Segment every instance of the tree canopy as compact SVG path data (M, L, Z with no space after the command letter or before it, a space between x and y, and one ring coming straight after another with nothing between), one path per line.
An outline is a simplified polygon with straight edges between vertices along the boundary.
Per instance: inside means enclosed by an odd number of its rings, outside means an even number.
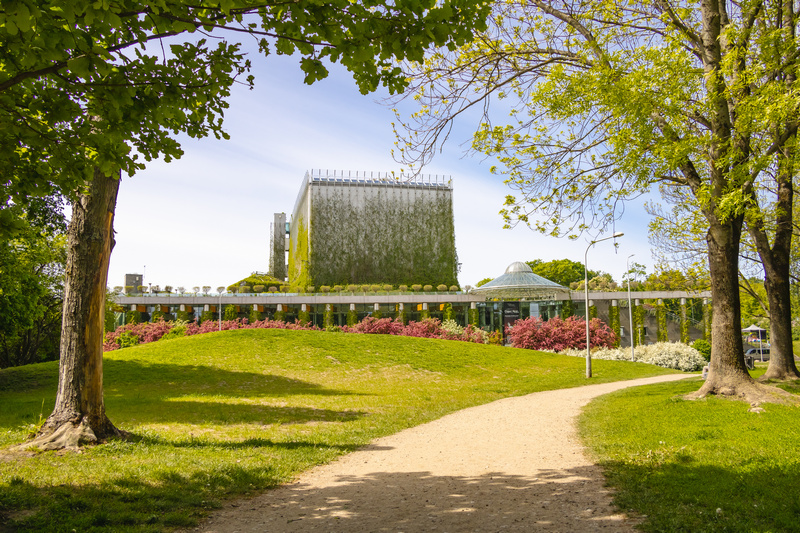
M567 259L553 260L545 262L539 259L526 262L534 273L565 287L570 287L571 283L582 282L585 276L584 267L582 263ZM589 270L588 275L590 280L599 276L600 272Z
M592 227L605 228L624 212L624 204L658 187L683 197L703 216L713 300L713 349L710 374L699 393L743 394L752 399L764 398L764 389L755 385L743 365L737 278L739 245L745 219L757 229L761 249L768 247L760 221L766 220L761 196L775 195L783 208L775 211L778 227L784 227L791 203L794 150L799 102L794 85L799 56L796 36L797 16L792 2L679 2L656 0L594 2L509 0L497 4L489 28L474 41L455 52L438 52L423 64L410 66L413 97L420 103L419 111L398 125L400 158L409 162L427 162L450 133L454 121L474 110L481 115L470 149L496 159L508 185L516 192L508 197L503 211L509 224L521 222L547 233L574 237ZM489 111L498 106L511 111L509 120L499 120ZM781 251L783 234L774 245Z
M14 229L19 209L30 197L45 196L56 190L71 198L92 178L95 167L105 174L134 173L152 158L161 157L168 161L183 154L174 135L181 132L197 138L211 134L226 138L221 123L232 83L253 84L252 77L246 75L251 62L240 49L239 38L253 39L262 55L300 53L299 63L308 84L327 76L326 62L339 62L351 71L360 90L367 93L383 83L392 92L402 89L406 80L395 62L400 59L421 60L426 46L452 48L467 41L473 29L485 26L486 9L481 2L417 0L302 0L290 3L237 0L201 0L197 2L122 0L99 2L87 0L8 0L0 8L0 170L0 227L7 234Z

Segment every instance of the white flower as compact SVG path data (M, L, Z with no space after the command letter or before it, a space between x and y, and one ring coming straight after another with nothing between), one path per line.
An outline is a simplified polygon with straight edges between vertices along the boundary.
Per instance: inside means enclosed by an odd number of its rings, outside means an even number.
M678 342L670 343L666 341L644 346L638 346L634 348L636 362L640 362L680 370L687 372L701 370L707 363L697 350L685 344ZM622 360L629 361L631 357L629 348L621 349L614 349L602 348L591 352L592 359L613 360ZM564 355L580 357L585 357L585 350L577 350L571 349L560 352Z

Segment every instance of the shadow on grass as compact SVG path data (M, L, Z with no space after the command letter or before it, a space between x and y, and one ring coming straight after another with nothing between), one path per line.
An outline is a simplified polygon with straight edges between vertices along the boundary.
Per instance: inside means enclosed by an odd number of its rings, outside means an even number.
M354 395L352 392L325 388L320 385L276 375L232 371L201 365L152 364L133 360L122 361L116 360L104 361L104 386L107 396L115 394L129 394L139 388L162 387L165 395L187 394L192 393L238 397L260 397L294 395Z
M485 532L508 531L584 531L617 530L621 520L614 510L597 504L598 492L604 490L596 469L580 468L542 471L531 477L491 471L476 477L439 475L424 471L402 472L375 472L359 475L342 475L330 484L327 478L318 486L296 483L279 488L239 507L224 511L200 526L200 531L229 531L244 530L246 525L254 530L277 532L336 531L476 531Z
M572 470L543 472L535 478L490 472L480 477L439 476L426 472L377 472L366 475L341 477L338 484L314 489L300 483L288 484L224 513L246 518L250 529L274 532L316 530L335 531L420 531L429 529L452 531L531 531L541 527L554 531L579 531L612 528L619 523L619 518L592 505L601 486L598 480L588 490L586 478L593 474L580 468ZM284 481L270 468L247 469L227 466L221 470L186 476L172 471L162 474L155 483L144 483L134 478L125 478L104 485L37 488L24 481L12 481L0 498L0 513L5 508L8 531L157 531L176 527L191 528L226 499L271 488ZM215 516L210 523L201 525L201 530L230 531L240 529L235 522L220 523ZM9 508L7 503L15 501L33 502L25 509ZM586 498L575 497L578 492L585 494Z
M182 473L178 469L156 472L151 482L144 482L137 476L127 476L99 484L81 484L79 480L69 485L38 487L20 478L12 478L9 484L0 484L0 532L139 531L163 531L178 527L192 527L209 511L219 507L222 500L256 491L262 491L287 481L287 470L274 465L247 467L228 463L215 468L189 474ZM355 448L348 446L321 446L317 443L302 442L278 443L266 440L255 439L239 443L212 443L213 446L263 448L267 451L278 447L299 454L345 453ZM149 442L160 445L164 442ZM193 442L185 446L196 446Z
M207 423L225 424L252 423L266 425L275 424L352 421L366 415L362 412L269 405L271 399L300 395L323 396L352 396L361 394L344 390L330 389L317 384L277 375L230 371L207 366L154 364L132 361L104 361L104 395L107 412L114 422L121 425L127 424L168 423L178 422L190 424ZM0 399L0 428L12 429L24 424L37 423L41 416L47 417L54 405L57 383L58 363L39 365L22 370L10 369L0 374L3 378L0 392L9 396ZM267 405L258 405L262 398Z
M642 530L656 532L672 531L705 532L797 531L800 520L800 464L795 463L785 468L770 467L768 458L742 457L742 461L729 469L705 465L692 465L690 455L682 458L679 453L670 463L657 465L649 464L635 465L610 462L603 464L611 486L616 489L615 502L623 509L631 509L648 517Z
M173 401L151 398L137 402L128 402L124 397L117 400L112 399L105 401L110 418L120 423L141 424L160 424L169 423L192 424L302 424L316 422L348 422L364 417L367 413L360 411L341 411L300 407L283 407L207 401Z

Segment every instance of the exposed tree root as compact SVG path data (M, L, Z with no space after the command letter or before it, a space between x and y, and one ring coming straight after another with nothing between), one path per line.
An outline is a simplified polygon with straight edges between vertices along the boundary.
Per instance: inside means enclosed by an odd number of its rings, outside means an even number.
M800 404L800 397L773 386L764 384L753 380L733 383L729 382L715 382L709 379L698 391L685 395L685 399L692 400L701 399L712 395L720 397L749 403L752 407L756 408L761 404L766 403L789 404Z
M800 375L792 372L775 370L771 371L768 369L766 373L756 379L760 382L767 382L774 381L787 382L800 380Z
M94 430L84 416L76 421L65 421L54 427L50 427L46 424L34 439L15 447L16 450L38 449L43 451L54 450L75 450L83 446L97 444L105 441L110 438L126 438L129 434L114 427L108 420L102 427L101 431Z

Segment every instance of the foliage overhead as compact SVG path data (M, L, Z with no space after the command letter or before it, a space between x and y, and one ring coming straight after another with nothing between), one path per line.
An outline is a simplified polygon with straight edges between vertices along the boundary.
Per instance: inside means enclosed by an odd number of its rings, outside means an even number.
M507 184L518 193L508 196L504 213L509 224L523 222L546 233L572 235L593 226L607 227L622 211L623 202L648 192L654 184L675 192L718 223L748 211L748 218L759 219L758 194L782 164L775 157L793 149L799 103L793 85L798 58L794 29L796 21L791 3L766 3L755 1L718 5L651 0L641 2L505 1L497 3L488 30L456 52L439 51L422 64L410 65L411 94L418 101L419 111L397 126L399 158L408 162L427 162L450 133L453 122L475 110L481 117L470 148L498 160ZM509 119L503 122L489 112L496 106L511 110Z
M160 1L118 0L99 2L87 0L9 0L0 7L0 157L0 215L3 229L15 218L4 211L25 203L28 198L45 196L57 190L72 198L91 177L95 167L106 175L141 170L145 162L161 156L166 162L183 154L175 135L227 137L220 127L232 84L238 81L252 86L252 76L245 76L251 64L236 41L241 34L254 39L260 53L297 54L307 84L327 76L325 62L340 63L351 72L360 90L365 93L383 84L393 93L405 87L405 79L395 62L402 59L421 60L426 46L453 48L468 41L474 28L485 27L486 5L462 0L366 0L358 3L347 0L302 0L290 3L237 0L201 0L193 3Z

